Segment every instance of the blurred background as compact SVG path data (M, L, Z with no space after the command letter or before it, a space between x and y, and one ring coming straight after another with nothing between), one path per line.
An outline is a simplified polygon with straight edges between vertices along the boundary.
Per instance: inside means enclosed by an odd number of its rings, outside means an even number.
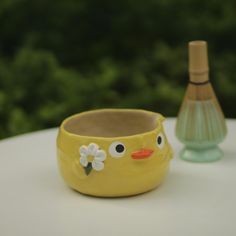
M105 0L59 0L55 1L43 0L0 0L0 138L41 129L58 126L65 117L78 112L94 108L113 107L142 108L160 112L167 116L176 116L183 97L188 79L187 62L187 41L202 39L207 40L209 45L210 73L211 80L223 109L227 117L236 118L236 81L235 75L236 69L236 1L232 0L219 1L215 0L147 0L143 1L131 0L121 0L117 1Z

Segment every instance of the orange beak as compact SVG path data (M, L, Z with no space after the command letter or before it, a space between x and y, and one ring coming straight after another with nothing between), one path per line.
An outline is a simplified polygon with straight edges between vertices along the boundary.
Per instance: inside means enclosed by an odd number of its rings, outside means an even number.
M131 154L132 158L136 160L145 159L149 157L150 157L153 152L153 150L147 149L141 149L137 151L136 151Z

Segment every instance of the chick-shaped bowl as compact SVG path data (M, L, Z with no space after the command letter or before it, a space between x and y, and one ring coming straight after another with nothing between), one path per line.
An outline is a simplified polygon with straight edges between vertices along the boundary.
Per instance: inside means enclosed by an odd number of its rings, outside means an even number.
M155 188L160 185L167 173L169 168L169 162L172 157L172 149L166 137L162 124L164 117L160 114L144 110L128 109L101 109L80 113L70 117L62 122L57 139L57 153L60 171L66 183L72 188L82 193L95 196L110 197L128 196L146 192Z

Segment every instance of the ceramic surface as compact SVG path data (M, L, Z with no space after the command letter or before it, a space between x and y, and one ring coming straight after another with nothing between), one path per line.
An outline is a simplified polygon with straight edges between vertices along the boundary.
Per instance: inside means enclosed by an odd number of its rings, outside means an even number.
M104 109L80 113L66 119L61 125L57 139L58 160L60 171L66 183L72 188L82 193L95 196L108 197L114 197L134 195L148 191L160 185L168 171L170 161L172 157L172 150L165 134L162 123L164 119L160 114L142 110L124 109ZM143 124L146 122L150 122L150 124Z

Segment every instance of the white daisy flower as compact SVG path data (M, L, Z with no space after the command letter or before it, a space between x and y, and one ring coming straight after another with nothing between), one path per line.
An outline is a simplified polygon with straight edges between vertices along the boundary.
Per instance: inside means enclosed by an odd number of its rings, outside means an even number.
M94 143L91 143L87 146L83 145L79 148L80 158L80 163L84 168L88 167L91 162L91 164L92 168L97 171L100 171L104 169L104 163L103 163L106 158L106 152L103 150L99 149L99 147L98 145ZM88 172L89 173L91 170Z

